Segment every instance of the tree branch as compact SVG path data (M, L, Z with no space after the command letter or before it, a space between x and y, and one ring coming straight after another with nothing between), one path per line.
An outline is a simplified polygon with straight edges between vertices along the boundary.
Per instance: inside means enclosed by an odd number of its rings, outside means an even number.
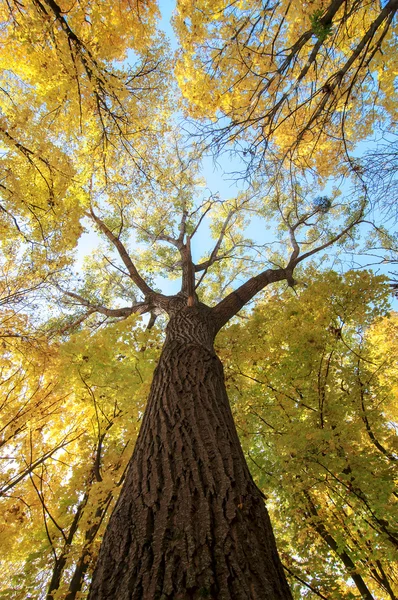
M210 266L216 261L222 258L217 256L226 233L227 227L233 215L235 214L236 210L230 210L223 224L217 241L214 247L208 260L203 262L199 265L195 265L195 272L202 270L204 270L204 272L201 276L196 286L196 289L200 285L206 274Z
M305 253L300 256L290 260L288 267L293 266L293 268L300 262L318 252L321 251L334 244L338 241L343 237L357 225L362 222L362 218L364 210L364 204L360 212L359 216L338 234L331 239L320 246L315 248L312 250Z
M151 310L150 304L147 302L140 302L129 307L125 307L114 309L97 304L93 304L79 294L65 290L58 285L54 286L64 294L76 300L78 304L85 306L90 310L88 315L97 312L108 317L125 318L134 313L143 314Z
M8 491L14 487L21 481L29 475L40 465L44 463L47 459L51 458L54 453L81 437L82 433L80 433L75 437L68 439L69 432L63 439L56 447L42 455L40 458L34 461L27 465L25 469L12 478L9 479L0 490L0 497L5 495Z
M199 264L194 265L195 272L206 271L207 273L208 268L213 264L218 261L220 261L231 256L229 252L224 254L216 256L212 259L211 258L211 257L207 260ZM200 280L200 282L195 286L197 287L203 278L203 274Z
M289 226L290 234L290 239L293 247L294 248L286 268L268 269L250 279L229 295L213 308L213 316L215 320L217 332L222 327L246 304L260 291L265 287L271 283L279 281L286 280L289 286L294 286L293 271L297 264L310 256L323 250L337 242L343 237L355 226L361 222L364 213L365 203L363 203L357 217L346 227L341 232L325 243L299 256L300 249L294 234L294 232L298 225L302 224L302 219L297 222L295 226Z
M292 272L294 267L289 268L267 269L258 275L251 278L225 298L212 309L212 313L215 323L217 331L223 327L232 317L238 313L240 309L252 299L258 292L271 283L284 280L292 277Z
M192 261L191 248L190 241L191 237L187 235L187 239L186 243L180 250L182 266L182 292L188 296L188 306L193 306L197 303L197 299L195 291L195 271L194 266Z
M130 276L133 281L145 296L150 296L155 297L157 294L145 281L140 275L137 270L126 249L120 239L116 237L100 218L96 215L91 206L90 213L86 213L97 225L101 231L102 231L115 247L118 251L119 255L126 267Z
M318 513L315 505L308 491L304 491L304 494L307 500L307 506L311 525L326 543L335 553L343 563L358 589L362 597L367 600L374 600L374 596L370 592L351 557L345 549L339 545L326 528Z
M151 232L147 229L137 223L133 223L133 226L141 231L154 243L159 241L163 241L169 243L177 248L181 247L182 242L178 239L173 238L173 237L163 233L155 234Z
M325 596L310 584L296 574L284 564L283 563L283 567L288 573L302 584L309 588L316 595L324 600L328 600L326 596Z

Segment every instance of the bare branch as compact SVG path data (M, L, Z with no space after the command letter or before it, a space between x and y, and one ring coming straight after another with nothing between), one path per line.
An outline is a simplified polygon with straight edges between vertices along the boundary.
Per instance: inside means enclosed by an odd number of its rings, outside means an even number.
M142 292L146 296L157 296L156 292L150 287L140 275L137 270L126 249L120 239L116 237L100 218L96 215L91 206L90 213L85 213L96 223L99 228L106 236L116 248L119 254L119 255L126 267L132 280Z
M364 209L364 206L361 210L360 215L352 222L338 234L332 238L327 242L303 254L297 258L289 262L289 266L296 266L300 262L312 255L325 249L331 246L341 239L351 231L354 227L362 222L362 218Z
M197 297L195 291L195 273L194 266L192 261L191 248L190 242L191 238L189 235L187 238L186 244L181 247L180 252L181 257L182 277L182 282L181 291L187 296L188 300L188 306L194 306L197 302Z
M185 207L184 207L182 211L182 214L181 219L179 225L179 233L178 242L180 245L183 244L184 237L186 232L186 222L188 217L188 213Z
M195 265L195 272L202 270L206 271L201 277L196 287L198 287L206 274L208 269L215 261L221 259L217 256L226 233L227 227L232 217L236 213L236 209L232 209L234 210L230 210L222 226L219 237L214 247L208 260L203 262L199 265Z
M76 300L78 304L85 306L89 309L90 314L97 312L108 317L125 318L134 313L143 314L150 310L149 304L146 302L140 302L129 307L125 307L114 309L108 308L102 305L92 303L82 296L76 293L65 290L58 285L54 286L65 295Z
M310 584L300 577L290 569L284 564L283 563L283 568L293 577L299 581L302 584L309 588L316 595L324 600L327 600L327 597L322 594L315 588Z
M0 496L4 496L8 491L14 487L21 481L28 476L40 465L52 457L54 453L68 445L79 438L84 433L81 433L71 439L66 436L56 447L42 455L39 459L28 464L25 469L5 483L3 488L0 491Z
M135 228L141 231L154 243L159 241L163 241L168 243L178 248L182 247L179 239L176 239L162 232L156 234L151 232L139 224L134 222L133 225Z

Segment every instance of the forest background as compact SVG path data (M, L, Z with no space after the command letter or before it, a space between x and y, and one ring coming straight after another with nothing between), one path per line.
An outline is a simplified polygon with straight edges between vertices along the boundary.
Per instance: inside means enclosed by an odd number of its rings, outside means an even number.
M172 50L158 28L155 2L107 6L95 1L56 4L49 2L2 2L0 227L1 231L1 326L0 470L2 599L85 599L107 520L117 498L134 445L164 338L166 320L144 293L124 249L152 290L191 295L176 244L181 232L190 240L200 300L214 306L260 271L295 262L295 272L264 289L219 333L215 345L224 365L227 388L240 439L255 481L266 497L283 564L295 598L397 598L397 495L395 484L397 403L397 316L391 309L396 247L397 92L396 87L396 2L279 3L278 7L258 2L216 3L179 1L173 22L179 46ZM267 45L267 27L284 60L276 65L254 48ZM215 160L217 179L210 173Z

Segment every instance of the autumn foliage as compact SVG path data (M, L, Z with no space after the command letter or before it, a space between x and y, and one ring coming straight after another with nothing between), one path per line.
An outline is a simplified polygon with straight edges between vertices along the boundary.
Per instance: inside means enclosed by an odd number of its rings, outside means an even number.
M397 547L397 314L391 310L389 279L362 267L369 259L356 259L361 252L390 267L398 257L391 213L376 209L377 189L358 144L378 132L394 153L397 120L396 55L397 1L263 2L256 0L177 0L172 20L179 47L174 53L159 25L160 7L152 0L97 1L9 0L0 2L0 526L1 600L72 600L86 598L105 528L121 489L143 417L153 375L164 341L170 301L213 307L221 328L214 344L224 366L226 384L235 422L250 471L264 496L293 598L392 600L398 596ZM212 189L207 161L210 152L230 174ZM391 188L383 177L386 158L376 149L379 183L385 197Z

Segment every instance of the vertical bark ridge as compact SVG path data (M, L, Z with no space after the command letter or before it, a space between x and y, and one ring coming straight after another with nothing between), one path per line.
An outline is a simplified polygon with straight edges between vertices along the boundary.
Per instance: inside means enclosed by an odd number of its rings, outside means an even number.
M95 600L193 600L205 598L217 600L274 600L291 598L277 553L270 522L260 493L252 480L241 449L226 394L222 366L213 349L214 326L211 321L211 312L200 307L186 307L171 318L163 351L155 373L146 411L122 492L105 535L89 598Z

